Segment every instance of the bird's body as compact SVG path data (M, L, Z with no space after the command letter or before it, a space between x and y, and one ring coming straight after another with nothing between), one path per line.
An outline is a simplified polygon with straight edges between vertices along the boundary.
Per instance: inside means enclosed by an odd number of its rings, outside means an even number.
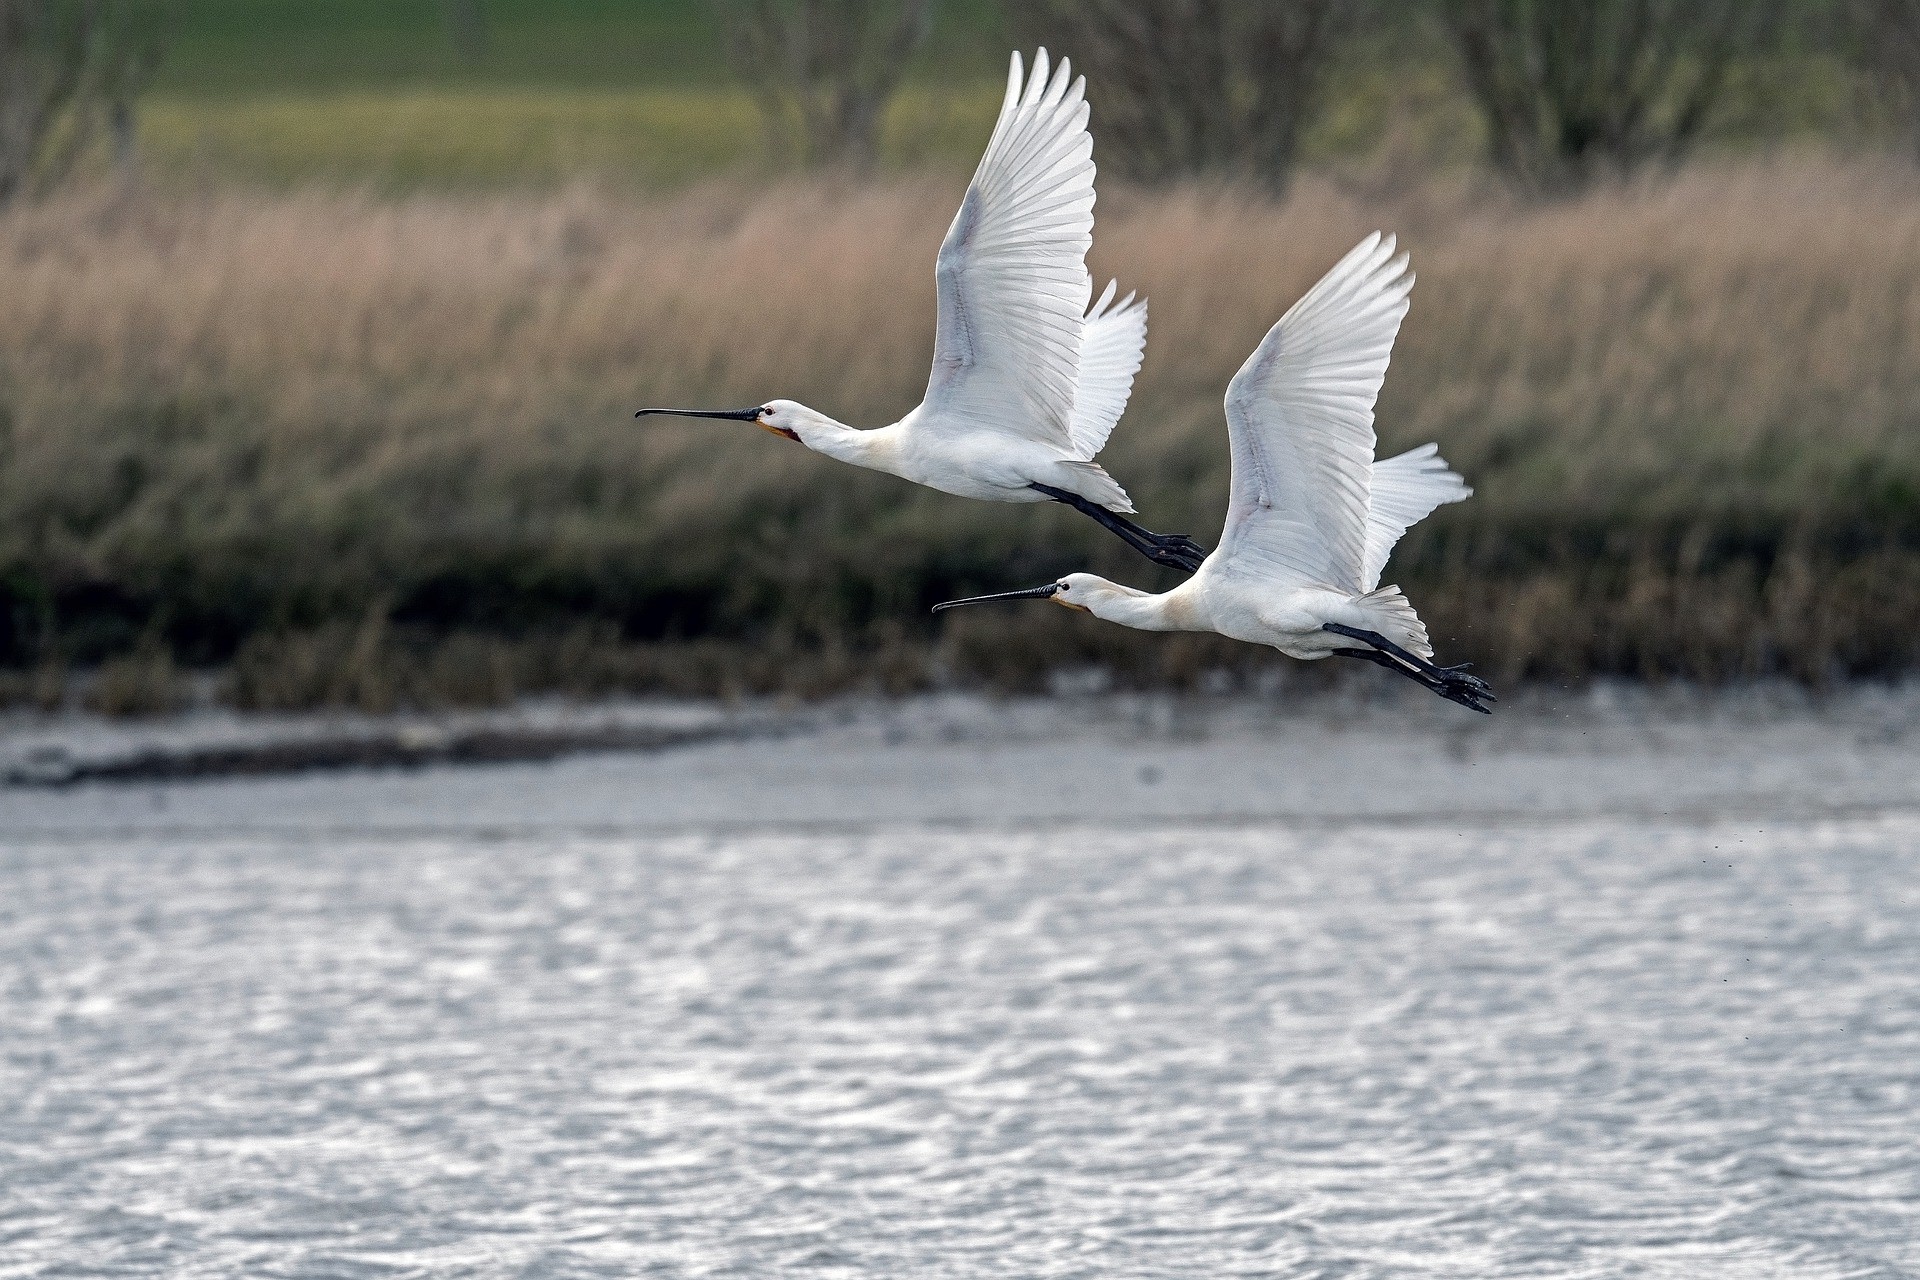
M1485 683L1457 668L1437 668L1425 626L1398 587L1377 585L1389 553L1405 530L1443 503L1463 500L1472 492L1430 444L1386 460L1374 461L1373 410L1412 285L1405 256L1395 258L1393 240L1375 234L1344 258L1276 324L1231 383L1226 397L1233 467L1229 513L1221 544L1190 579L1165 593L1150 594L1083 573L1029 590L972 599L1045 598L1139 630L1213 632L1306 660L1342 655L1380 663L1478 711L1492 696Z
M1006 97L991 139L937 257L938 321L932 371L923 402L897 423L865 431L786 399L733 411L641 410L747 420L834 458L963 497L1002 502L1062 501L1092 517L1155 561L1192 571L1205 552L1182 535L1157 535L1124 518L1135 509L1124 489L1093 461L1125 407L1146 340L1146 303L1130 294L1116 303L1114 283L1089 310L1093 287L1084 262L1091 243L1094 173L1083 80L1073 80L1065 59L1052 74L1044 49L1023 81L1020 57L1013 56Z
M1123 491L1094 463L1065 456L1056 447L1024 437L985 430L947 435L934 430L916 429L925 407L917 408L896 424L870 429L853 428L792 402L770 402L768 421L816 452L863 468L880 471L953 495L989 501L1020 503L1053 501L1032 487L1038 481L1120 511L1132 510Z
M1069 575L1054 599L1085 609L1102 619L1141 630L1211 632L1248 643L1270 646L1295 659L1312 660L1326 657L1347 643L1323 629L1327 621L1370 630L1379 626L1385 614L1366 599L1323 587L1294 587L1281 590L1221 573L1208 574L1204 565L1199 574L1167 592L1156 594L1141 592L1086 575Z

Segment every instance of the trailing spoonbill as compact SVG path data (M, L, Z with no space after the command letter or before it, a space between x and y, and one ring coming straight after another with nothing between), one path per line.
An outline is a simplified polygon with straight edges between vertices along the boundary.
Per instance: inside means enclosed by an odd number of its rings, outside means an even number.
M1023 88L1021 57L1013 54L1006 96L990 141L937 256L938 316L932 373L923 402L899 422L873 430L856 429L788 399L737 410L642 409L637 413L745 420L829 456L956 495L1005 502L1058 501L1088 515L1155 562L1192 572L1206 551L1184 535L1157 535L1125 517L1135 510L1126 492L1094 460L1126 406L1145 340L1147 304L1130 294L1116 304L1112 283L1089 311L1092 284L1083 262L1090 246L1095 195L1084 78L1073 79L1067 58L1050 77L1047 53L1041 48Z
M1467 499L1472 491L1430 444L1375 462L1373 412L1413 282L1406 255L1394 256L1395 241L1376 232L1347 255L1276 323L1229 384L1224 403L1230 430L1232 476L1229 510L1220 546L1191 578L1164 594L1150 594L1080 572L1035 588L942 603L937 610L1001 599L1047 599L1138 630L1212 631L1308 660L1337 656L1368 660L1414 679L1441 696L1487 714L1490 686L1461 667L1436 667L1425 626L1398 587L1377 585L1390 551L1406 530L1441 504Z

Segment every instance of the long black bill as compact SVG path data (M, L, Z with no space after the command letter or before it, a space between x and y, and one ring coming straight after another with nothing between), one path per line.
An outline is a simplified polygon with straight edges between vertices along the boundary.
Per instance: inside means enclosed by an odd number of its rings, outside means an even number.
M940 603L934 606L932 611L936 613L951 608L993 601L1021 599L1045 599L1057 594L1060 588L1058 582L1032 588L981 596Z
M763 410L762 405L736 410L698 410L674 408L646 408L635 412L635 418L652 415L666 415L748 421L757 421Z

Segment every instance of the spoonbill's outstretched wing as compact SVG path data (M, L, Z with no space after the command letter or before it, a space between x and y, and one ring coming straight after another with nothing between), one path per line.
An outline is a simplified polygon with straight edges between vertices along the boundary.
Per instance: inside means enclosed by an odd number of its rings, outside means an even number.
M1373 464L1370 483L1370 506L1367 520L1362 591L1374 590L1391 552L1405 532L1441 505L1462 501L1471 496L1474 490L1439 456L1437 443L1430 443Z
M1073 450L1078 458L1090 460L1103 448L1128 401L1134 379L1142 363L1147 329L1147 301L1130 293L1116 304L1117 281L1111 282L1086 316L1081 342L1070 432Z
M1394 257L1395 240L1374 233L1353 250L1280 319L1232 380L1225 398L1231 445L1232 482L1228 517L1217 556L1227 571L1360 593L1366 576L1370 486L1375 444L1372 414L1413 282L1405 256Z
M1021 58L1014 54L1003 107L991 139L937 257L938 321L933 369L917 430L964 432L990 428L1036 439L1070 451L1076 372L1091 285L1083 262L1091 243L1094 174L1083 79L1072 80L1066 58L1052 75L1044 48L1022 90Z

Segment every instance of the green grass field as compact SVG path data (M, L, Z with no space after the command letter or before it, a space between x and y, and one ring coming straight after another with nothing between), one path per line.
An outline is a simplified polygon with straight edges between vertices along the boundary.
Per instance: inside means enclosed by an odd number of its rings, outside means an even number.
M765 168L765 144L752 102L724 64L721 35L706 4L662 0L485 0L487 45L475 58L457 48L441 0L343 0L323 6L289 0L180 0L159 74L142 106L140 140L147 164L160 174L283 185L315 181L398 190L438 186L548 185L582 178L654 185ZM889 115L882 160L890 167L964 165L991 125L1002 58L996 9L976 1L941 6L935 29Z
M394 191L440 187L550 185L581 179L643 185L680 184L714 174L763 172L768 158L753 104L724 62L722 34L707 4L695 0L483 0L488 38L478 54L463 53L452 33L446 0L341 0L321 6L300 0L176 0L162 70L142 106L141 143L148 165L161 174L286 186L313 181ZM1443 50L1429 37L1389 25L1349 49L1334 70L1325 108L1302 143L1308 163L1358 168L1369 180L1405 181L1406 170L1472 166L1481 152L1481 129ZM1014 25L996 0L946 0L890 114L881 156L887 169L970 167L989 129ZM1739 68L1717 131L1724 142L1861 133L1859 85L1832 59L1808 54Z
M453 37L444 0L347 0L321 5L289 0L180 0L173 12L162 69L142 105L140 140L145 161L159 174L284 186L312 181L400 190L439 186L547 185L583 178L655 185L766 167L764 140L752 102L724 63L722 37L707 6L694 0L485 0L486 44L476 57L463 54ZM948 0L889 115L882 160L890 167L964 165L991 125L1002 59L998 12L991 4Z
M646 89L522 89L491 87L360 90L313 95L286 94L222 101L156 96L144 108L140 138L147 163L162 175L203 175L283 186L315 181L398 190L476 186L545 186L577 179L670 186L713 175L764 172L768 159L758 118L746 92L730 84ZM907 89L894 101L883 142L883 163L889 168L965 165L990 130L998 99L992 88L927 85Z
M603 91L718 84L727 80L719 29L703 0L483 0L487 43L475 58L465 55L453 37L443 0L174 0L166 58L154 91L164 98L222 99L434 88ZM914 78L969 82L993 76L1001 63L1000 11L982 0L947 0L937 7L934 32L914 61Z

